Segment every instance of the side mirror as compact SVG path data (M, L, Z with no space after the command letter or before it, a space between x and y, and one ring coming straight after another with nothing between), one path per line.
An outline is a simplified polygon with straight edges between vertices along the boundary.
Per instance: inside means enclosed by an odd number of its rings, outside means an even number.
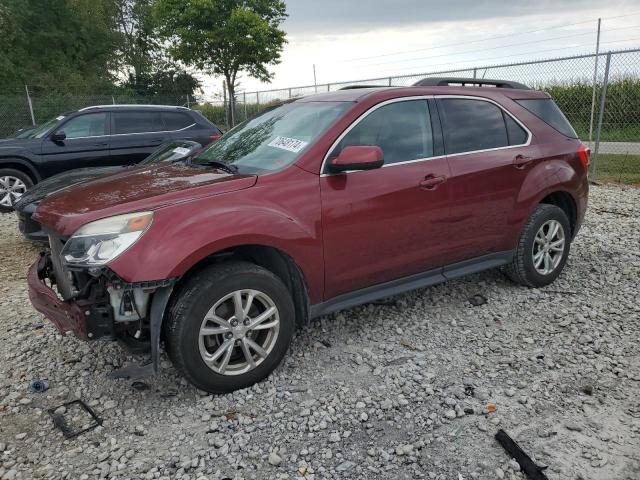
M66 139L66 135L64 131L62 130L56 130L50 137L52 141L57 142L61 142L65 140Z
M370 170L382 167L384 161L383 152L381 148L377 146L348 146L343 148L339 155L329 164L329 172L336 173L352 170Z

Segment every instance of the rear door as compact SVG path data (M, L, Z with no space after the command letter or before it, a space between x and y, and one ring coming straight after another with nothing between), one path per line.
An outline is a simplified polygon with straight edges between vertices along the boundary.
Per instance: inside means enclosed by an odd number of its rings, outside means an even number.
M66 136L65 140L55 142L48 136L43 139L42 146L43 169L48 176L68 170L77 168L110 166L109 138L109 112L94 112L92 113L84 113L71 117L57 128L57 132L64 131Z
M436 97L443 128L445 148L451 171L450 182L451 196L451 236L447 244L447 257L460 261L495 252L512 249L506 234L509 217L513 214L518 194L528 171L536 161L537 148L530 145L531 134L519 121L495 102L481 97L449 96Z
M162 143L166 140L173 138L171 134L165 130L160 109L150 109L113 111L111 115L112 133L110 151L114 164L119 165L125 165L137 163L143 160L149 155Z
M353 124L343 135L328 155L321 178L322 219L325 261L325 298L329 299L337 295L429 270L443 265L442 247L448 236L446 220L449 212L449 169L446 159L442 154L439 123L431 121L430 110L435 107L429 100L421 98L395 100L375 107ZM350 145L377 145L383 150L385 163L382 168L368 171L355 171L338 174L326 174L326 164L338 155L342 148Z

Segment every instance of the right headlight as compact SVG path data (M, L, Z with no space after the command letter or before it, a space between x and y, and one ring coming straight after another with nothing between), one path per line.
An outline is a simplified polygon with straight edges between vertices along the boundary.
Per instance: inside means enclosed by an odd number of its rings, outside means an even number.
M66 243L61 253L62 261L68 265L83 266L102 266L115 259L131 246L144 234L151 224L153 216L153 212L139 212L129 214L114 216L88 223L76 231Z

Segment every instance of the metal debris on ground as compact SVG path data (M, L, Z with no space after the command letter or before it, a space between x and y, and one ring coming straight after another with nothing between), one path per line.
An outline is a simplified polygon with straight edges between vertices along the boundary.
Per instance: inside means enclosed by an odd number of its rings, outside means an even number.
M48 412L52 419L55 426L62 432L66 439L74 438L101 425L102 425L103 420L96 415L92 409L81 400L74 400L50 409L49 408ZM64 415L60 413L55 412L63 406L66 412L70 411L69 407L76 405L78 406L91 417L92 421L88 426L82 426L85 428L75 429L69 425Z
M29 391L33 393L40 393L45 391L48 387L44 380L37 378L32 381L29 386Z
M548 477L542 472L548 467L544 466L538 466L507 433L501 429L496 433L495 438L498 442L512 458L516 460L523 472L532 480L548 480Z
M468 299L472 306L479 306L483 305L487 303L487 298L481 294L475 294Z

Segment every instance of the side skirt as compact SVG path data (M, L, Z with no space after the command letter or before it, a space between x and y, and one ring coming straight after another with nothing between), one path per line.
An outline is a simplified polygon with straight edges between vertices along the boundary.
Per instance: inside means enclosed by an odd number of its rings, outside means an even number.
M494 268L510 263L513 258L515 250L494 253L420 273L340 295L324 302L310 306L310 318L314 318L359 305L369 303L373 301L441 283L463 276Z

